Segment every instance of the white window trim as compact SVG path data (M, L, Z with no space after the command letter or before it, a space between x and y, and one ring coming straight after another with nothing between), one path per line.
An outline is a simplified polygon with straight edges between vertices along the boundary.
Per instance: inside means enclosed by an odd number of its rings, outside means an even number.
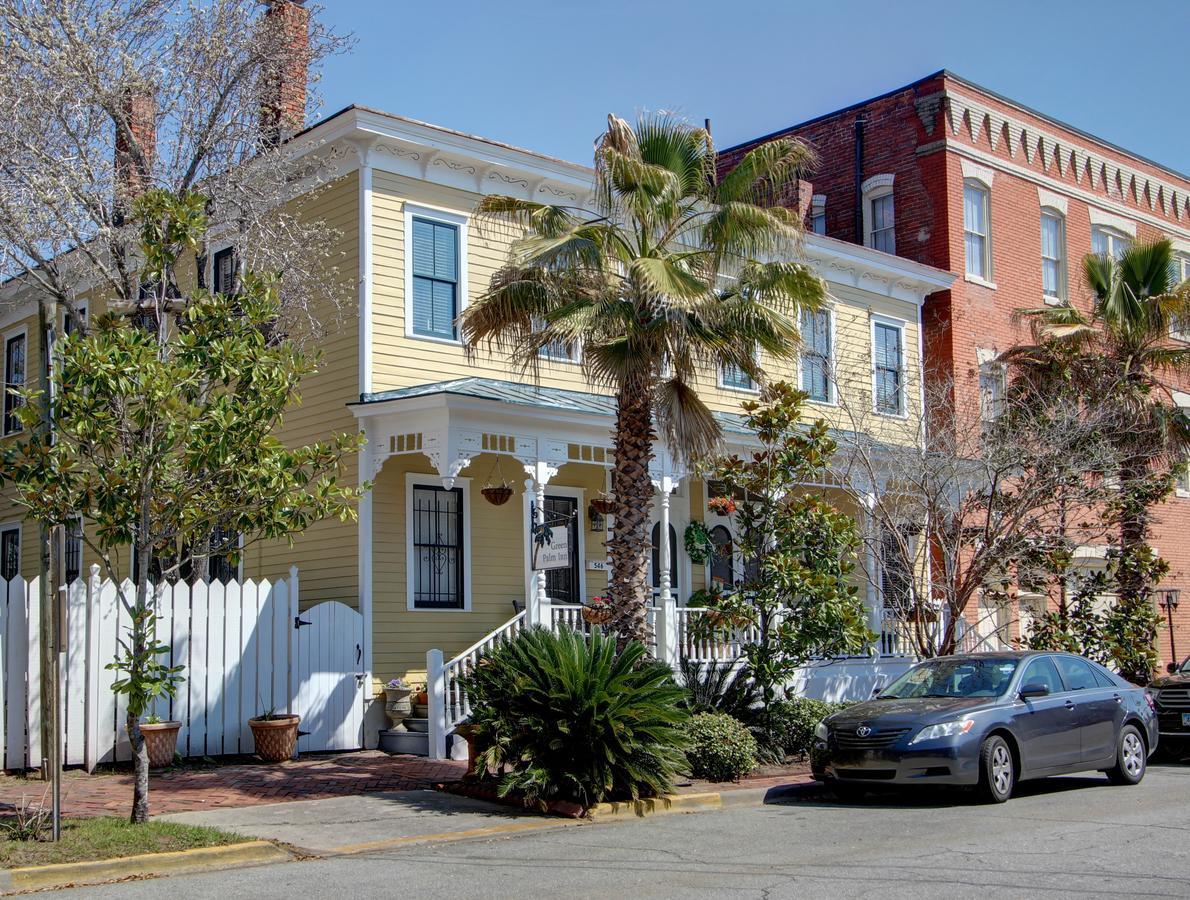
M438 222L456 227L458 232L458 270L456 323L466 307L468 298L468 219L466 215L436 207L419 205L406 201L404 205L404 253L405 336L415 340L458 346L462 344L455 324L456 338L447 338L418 334L413 329L413 258L412 243L413 219L418 218Z
M864 236L864 247L873 248L873 238L872 203L876 200L894 193L895 173L884 173L872 176L864 181L861 186ZM892 254L896 253L896 239L895 235L896 217L896 205L894 197L893 204L893 245Z
M572 343L574 353L570 356L558 356L548 352L548 347L542 347L539 356L540 359L548 362L575 365L581 364L582 360L582 343L580 339L575 339Z
M982 182L988 191L992 189L994 177L994 170L988 167L979 164L967 159L960 159L962 173L964 181L970 180L974 180Z
M443 488L442 478L438 476L407 472L405 492L405 550L407 611L421 613L457 614L470 612L472 608L472 583L471 486L469 477L455 477L452 487L461 489L463 505L463 607L459 609L435 608L419 608L414 604L415 586L415 576L413 540L413 487L418 486Z
M870 359L871 371L870 384L872 392L872 409L874 414L893 419L908 419L908 399L907 395L908 377L906 335L908 321L874 313L870 315ZM877 397L875 347L876 328L878 324L898 328L901 333L900 347L901 353L900 365L901 373L900 398L900 411L896 413L885 412L878 408Z
M749 395L756 395L760 393L760 385L752 378L752 387L747 387L729 384L724 381L724 366L721 365L717 367L717 386L721 390Z
M587 526L586 513L585 488L578 487L556 486L546 483L545 496L566 497L576 498L577 516L576 525L578 541L579 598L584 603L586 596L586 576L585 535ZM526 587L525 598L526 605L530 602L537 586L536 574L532 568L531 548L530 541L526 539L524 553L524 582ZM535 502L535 493L526 490L523 494L523 534L530 535L531 517L531 504ZM603 538L598 538L601 545Z
M1178 241L1174 243L1173 259L1178 263L1183 280L1190 279L1190 249L1186 249L1186 243ZM1176 330L1171 322L1170 337L1175 340L1184 343L1190 342L1190 323L1186 323L1182 330Z
M24 385L28 388L30 373L30 348L28 332L28 326L23 325L6 332L2 336L2 347L3 357L0 363L3 369L0 373L3 377L3 388L6 397L8 386L7 359L7 349L9 340L23 336L25 341L25 362ZM21 434L26 430L23 426L11 431L7 431L7 422L3 422L0 426L0 437L9 437ZM0 405L0 419L4 408Z
M1064 219L1068 214L1068 197L1047 190L1038 186L1039 207L1044 208L1048 207L1060 212Z
M1091 227L1091 238L1092 254L1097 252L1094 248L1096 233L1104 234L1115 241L1130 244L1134 242L1134 238L1114 226L1093 224ZM1109 250L1108 255L1115 258L1113 251Z
M215 259L218 254L226 250L232 250L233 260L235 257L235 251L233 242L225 240L213 243L209 248L209 252L205 271L206 282L210 291L214 292L215 264Z
M1040 210L1039 223L1039 237L1042 220L1047 216L1058 219L1060 226L1060 248L1058 280L1059 291L1057 297L1051 297L1045 293L1044 282L1044 257L1042 257L1043 275L1043 281L1042 292L1043 300L1047 305L1056 306L1065 304L1068 298L1067 223L1065 212L1057 207L1043 205Z
M4 521L6 522L0 523L0 535L9 531L17 531L18 551L17 577L21 577L21 563L23 556L24 547L22 523L19 519ZM1 577L0 581L4 581Z
M998 289L994 280L995 274L993 263L993 233L991 196L992 196L990 181L978 177L964 178L963 182L964 194L964 208L963 212L964 228L964 281L992 289ZM967 272L967 265L965 241L966 228L965 211L965 192L969 182L973 182L972 186L979 188L984 192L985 200L985 224L986 232L984 236L985 250L984 268L987 278Z
M830 350L827 361L829 399L825 401L809 398L807 402L822 407L837 407L839 403L839 394L838 385L835 377L837 353L836 328L837 317L834 305L825 305L817 312L825 312L828 317L828 338L830 346ZM796 368L796 385L799 390L803 389L803 377L802 350L798 350ZM800 326L800 312L799 314L799 328Z
M1088 205L1088 212L1090 225L1113 230L1120 232L1129 237L1129 239L1135 241L1137 234L1137 226L1136 222L1127 218L1099 209L1094 206Z
M1186 412L1190 413L1190 394L1174 390L1172 393L1172 398L1176 406ZM1184 476L1175 487L1175 493L1178 498L1186 499L1190 499L1190 490L1187 489L1187 480Z

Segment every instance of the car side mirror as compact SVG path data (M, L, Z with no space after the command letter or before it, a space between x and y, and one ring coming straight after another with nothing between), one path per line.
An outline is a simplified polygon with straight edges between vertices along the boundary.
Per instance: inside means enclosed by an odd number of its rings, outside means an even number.
M878 681L875 685L872 692L871 697L875 698L879 696L883 689L883 683Z
M1167 663L1166 668L1167 673L1171 674L1175 674L1178 669L1178 663L1170 661L1172 662Z
M1050 692L1047 686L1041 682L1035 682L1024 685L1019 692L1019 697L1023 700L1034 698L1047 696Z

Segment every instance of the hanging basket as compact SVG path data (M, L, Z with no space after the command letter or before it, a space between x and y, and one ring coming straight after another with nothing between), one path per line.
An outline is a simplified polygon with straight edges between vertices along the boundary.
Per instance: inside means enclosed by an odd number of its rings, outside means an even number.
M590 504L591 508L597 513L604 516L613 515L615 508L615 502L610 498L594 498Z
M489 486L481 489L481 493L488 502L496 506L504 505L513 496L513 489L507 485L500 485L498 486Z

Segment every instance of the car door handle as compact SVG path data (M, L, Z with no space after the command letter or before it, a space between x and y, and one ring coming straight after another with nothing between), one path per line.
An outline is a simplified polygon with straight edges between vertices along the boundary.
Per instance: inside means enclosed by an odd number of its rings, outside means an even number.
M1074 710L1075 706L1074 702L1070 700L1066 700L1064 704L1068 710Z
M1113 695L1115 701L1118 705L1122 703L1122 699L1121 695L1117 694Z

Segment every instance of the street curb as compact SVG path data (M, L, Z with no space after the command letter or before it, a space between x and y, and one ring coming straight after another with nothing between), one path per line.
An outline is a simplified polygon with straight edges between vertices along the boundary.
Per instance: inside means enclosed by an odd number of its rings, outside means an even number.
M325 858L355 855L363 853L429 843L446 843L477 838L496 837L512 834L568 827L584 824L582 819L573 819L536 817L532 822L516 822L492 826L486 826L458 831L411 835L398 838L385 839L318 851L310 850L304 851Z
M603 803L591 808L587 814L589 821L614 821L673 813L685 813L721 809L756 807L779 802L788 794L808 782L798 782L760 788L744 788L714 792L669 795L665 797L626 802Z
M212 867L250 866L293 860L295 855L268 841L250 841L243 843L173 852L140 855L101 860L18 868L0 871L0 894L10 894L80 885L91 885L142 877L152 877L191 873L208 870Z

